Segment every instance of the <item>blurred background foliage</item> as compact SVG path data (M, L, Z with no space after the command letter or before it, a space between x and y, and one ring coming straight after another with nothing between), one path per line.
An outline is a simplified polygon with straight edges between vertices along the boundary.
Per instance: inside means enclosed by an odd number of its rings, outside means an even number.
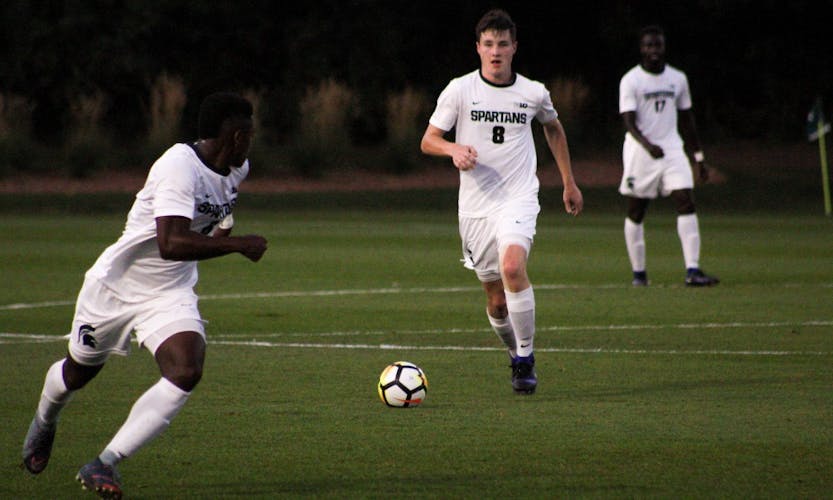
M475 22L495 2L473 1L327 0L299 2L256 0L201 2L182 0L5 0L0 7L0 176L19 170L54 170L56 165L81 178L102 167L144 168L171 142L195 138L197 106L205 95L220 88L238 90L257 102L258 140L251 157L268 159L269 167L315 177L327 169L360 166L398 172L411 171L420 160L418 142L438 94L450 79L478 67L473 35ZM616 106L620 76L638 62L637 29L657 22L666 28L670 63L688 72L701 134L708 141L803 141L804 118L817 95L832 103L833 60L830 56L829 25L833 15L833 1L717 0L670 2L612 0L593 2L504 2L520 29L514 69L548 85L577 155L620 148L622 130Z

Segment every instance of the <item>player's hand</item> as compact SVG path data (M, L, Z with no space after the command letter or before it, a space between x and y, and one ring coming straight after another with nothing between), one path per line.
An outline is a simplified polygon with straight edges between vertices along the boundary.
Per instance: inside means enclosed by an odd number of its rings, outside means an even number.
M470 170L475 167L477 158L477 152L473 147L465 145L456 145L452 152L452 160L455 167L462 171Z
M247 258L254 262L259 261L267 249L267 240L261 236L255 235L238 236L238 240L240 243L240 247L239 252Z
M652 158L657 159L664 157L664 153L663 149L659 146L654 144L649 144L647 148L648 151Z
M563 195L563 200L566 212L574 216L579 215L583 209L583 195L577 186L573 185L565 187Z

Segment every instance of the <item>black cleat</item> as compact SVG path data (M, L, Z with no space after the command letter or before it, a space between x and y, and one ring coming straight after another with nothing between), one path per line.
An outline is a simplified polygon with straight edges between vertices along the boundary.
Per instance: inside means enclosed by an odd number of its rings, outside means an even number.
M699 269L690 269L685 280L685 285L691 287L703 287L716 285L720 282L718 278L714 276L709 276Z
M56 432L56 425L48 426L40 421L36 414L30 425L24 441L22 454L23 458L23 465L31 474L38 474L46 468L49 460Z
M525 394L527 395L534 394L537 386L537 379L534 367L535 362L534 355L526 357L517 357L512 360L512 382L513 390L518 394Z
M81 468L76 476L76 480L80 482L83 489L91 491L95 493L101 498L117 500L122 499L122 493L119 474L115 467L103 463L97 458Z

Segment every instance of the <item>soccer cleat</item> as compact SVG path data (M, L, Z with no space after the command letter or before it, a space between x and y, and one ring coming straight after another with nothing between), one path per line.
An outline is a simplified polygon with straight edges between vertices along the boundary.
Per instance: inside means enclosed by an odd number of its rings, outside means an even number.
M512 360L512 384L514 391L518 394L533 394L537 386L537 379L534 368L535 360L533 355L526 357L517 357Z
M710 276L706 274L698 268L693 268L688 270L685 282L685 286L696 287L713 286L720 282L718 278L714 276Z
M122 498L122 494L119 474L114 466L103 464L99 458L96 459L82 467L75 478L80 482L83 489L95 492L101 498L118 500Z
M30 425L24 441L22 454L23 458L23 464L28 471L33 474L38 474L46 468L50 457L56 431L56 424L49 426L41 422L36 414Z
M633 274L632 286L637 287L644 287L650 285L648 280L646 271L634 271Z

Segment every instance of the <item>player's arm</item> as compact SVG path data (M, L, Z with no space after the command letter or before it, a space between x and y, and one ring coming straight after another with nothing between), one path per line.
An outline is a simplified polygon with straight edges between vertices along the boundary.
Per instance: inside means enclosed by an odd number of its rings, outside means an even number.
M561 176L564 188L563 199L565 210L572 215L578 215L583 209L583 196L575 181L573 174L569 149L566 133L560 121L556 117L553 121L543 124L543 130L550 150L554 157Z
M664 152L661 147L650 142L642 133L636 125L636 111L626 111L621 114L626 131L630 133L649 153L654 158L661 158L664 156Z
M256 263L267 249L267 240L259 235L232 236L220 238L204 235L190 230L191 221L188 217L176 216L156 217L157 240L162 259L180 261L203 260L238 252Z
M696 125L695 117L691 108L683 110L679 110L679 119L680 131L687 149L698 166L700 179L704 182L708 180L709 176L709 172L704 160L704 156Z
M450 157L452 159L454 166L460 170L470 170L476 166L477 152L472 146L463 145L452 142L444 138L445 131L435 126L429 124L425 132L421 141L421 151L426 155Z

